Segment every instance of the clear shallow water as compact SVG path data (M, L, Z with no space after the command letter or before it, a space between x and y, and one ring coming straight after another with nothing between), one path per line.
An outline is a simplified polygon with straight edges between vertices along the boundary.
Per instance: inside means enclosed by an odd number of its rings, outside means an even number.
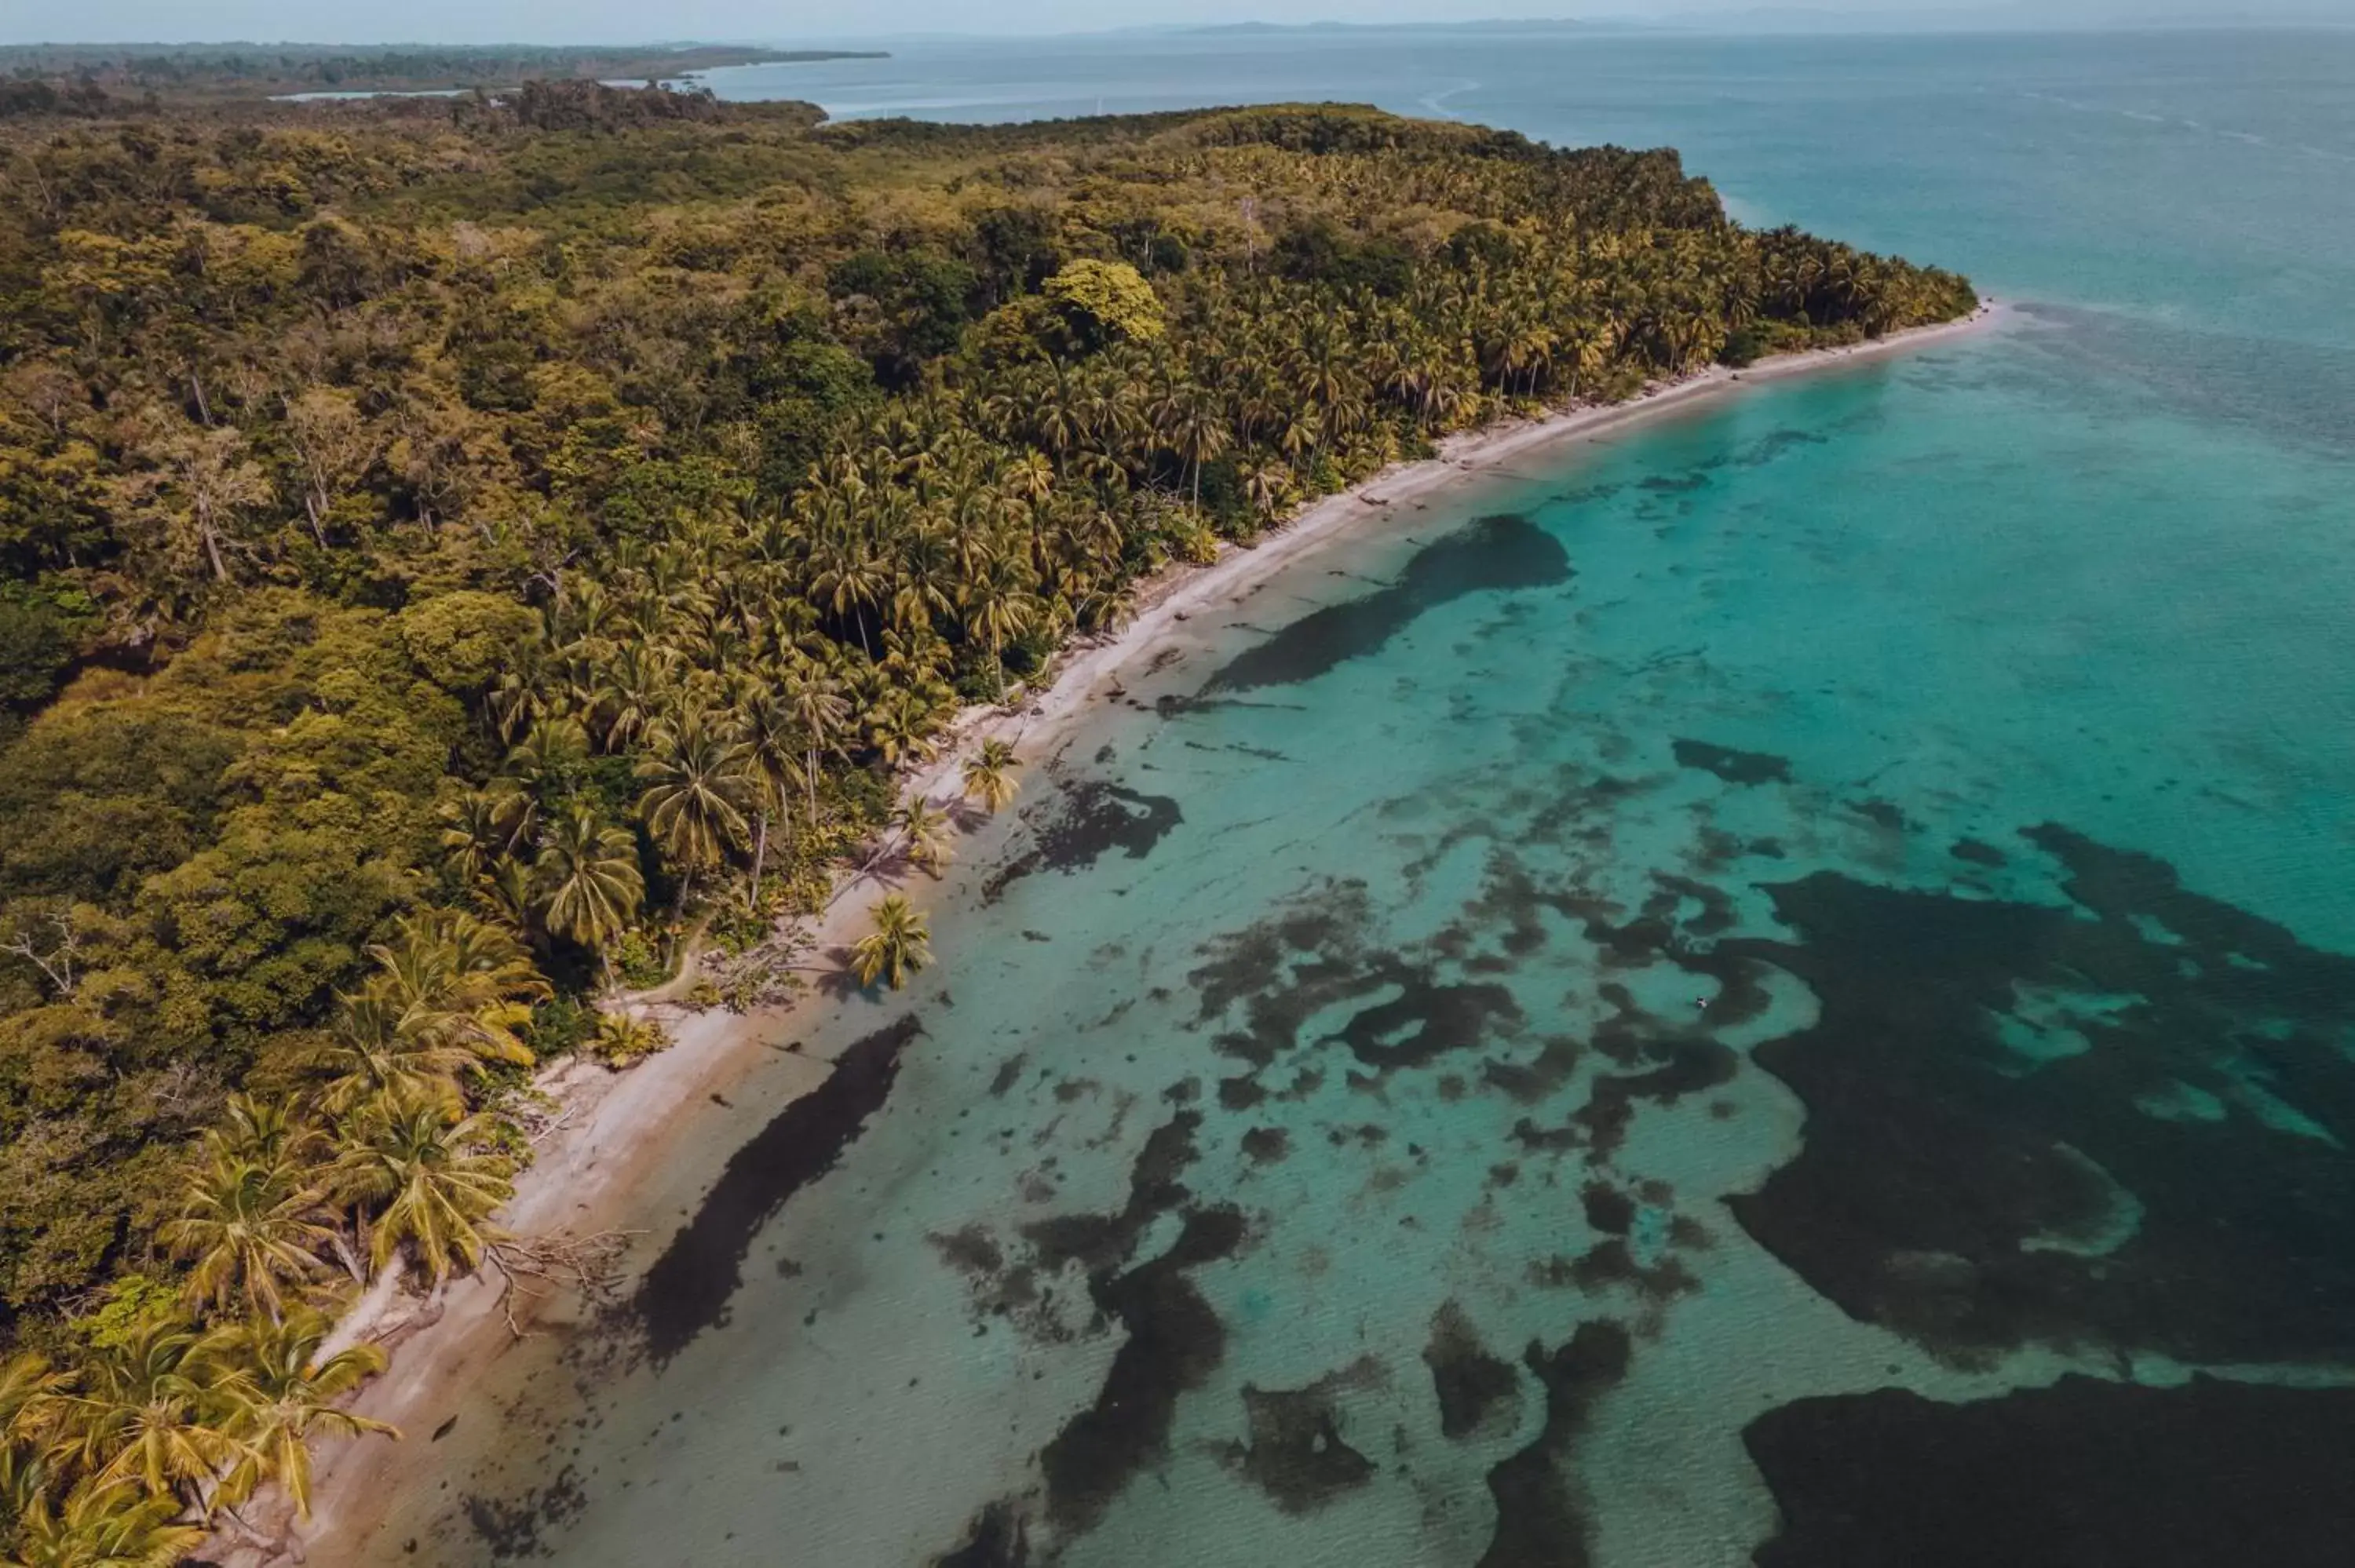
M445 1441L449 1486L402 1506L369 1561L963 1564L1030 1562L1544 1565L2335 1563L2350 1522L2343 1456L2355 1449L2355 659L2342 629L2355 573L2349 185L2329 160L2355 154L2355 42L2314 38L1304 44L973 50L789 69L829 107L999 115L1337 95L1464 113L1560 138L1677 143L1743 207L1964 267L2030 313L2006 334L1749 394L1689 418L1518 463L1513 475L1369 526L1188 630L1173 658L1029 780L1019 817L973 839L933 916L943 967L787 1044L847 1063L822 1095L785 1110L758 1063L648 1192L650 1283L613 1319L513 1358Z

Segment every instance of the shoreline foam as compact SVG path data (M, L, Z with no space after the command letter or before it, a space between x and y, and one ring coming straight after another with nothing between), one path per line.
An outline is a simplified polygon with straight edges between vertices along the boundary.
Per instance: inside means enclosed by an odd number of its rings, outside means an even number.
M1135 611L1115 633L1069 645L1050 668L1048 683L1014 706L969 709L944 731L937 757L902 780L901 798L955 796L961 762L986 737L1017 740L1025 765L1034 768L1120 687L1118 676L1192 616L1250 589L1372 516L1498 470L1509 460L1579 438L1598 438L1754 385L1880 358L1992 327L2011 313L1989 301L1967 317L1855 344L1777 356L1737 371L1718 366L1616 404L1583 407L1449 436L1434 457L1395 465L1342 492L1317 500L1250 546L1227 546L1207 565L1173 567L1139 586ZM708 1098L755 1060L800 1075L788 1095L806 1094L830 1075L825 1061L762 1048L762 1038L808 1010L835 1005L816 986L784 1007L740 1015L722 1009L686 1011L657 1003L673 1035L671 1047L621 1073L575 1059L552 1067L535 1085L560 1106L498 1223L519 1234L593 1234L623 1226L636 1174L665 1156ZM348 1441L320 1450L314 1464L313 1520L297 1525L279 1498L246 1511L256 1531L218 1538L207 1556L225 1568L261 1568L298 1562L329 1541L357 1545L379 1524L390 1502L431 1469L430 1444L416 1428L492 1368L514 1346L496 1277L478 1273L421 1298L374 1287L338 1324L327 1349L372 1340L392 1352L389 1368L357 1395L354 1409L404 1428L403 1443ZM806 933L812 952L837 953L864 931L866 904L850 894L893 879L866 868L842 874Z

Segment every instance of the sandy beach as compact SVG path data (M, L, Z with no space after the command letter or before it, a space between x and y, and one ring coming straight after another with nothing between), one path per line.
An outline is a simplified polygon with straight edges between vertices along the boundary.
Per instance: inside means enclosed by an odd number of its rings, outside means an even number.
M1737 371L1717 366L1619 403L1505 422L1446 440L1435 458L1398 465L1343 493L1316 502L1252 546L1227 546L1209 565L1172 567L1138 588L1135 614L1114 633L1079 641L1062 652L1042 683L1009 706L970 709L949 728L936 758L904 779L902 795L944 800L958 794L961 763L987 737L1015 740L1029 781L1092 711L1121 694L1123 675L1154 656L1188 618L1231 602L1289 565L1374 519L1573 440L1590 440L1736 393L1742 387L1907 352L1995 326L2011 313L1990 302L1968 318L1859 344L1778 357ZM828 1064L778 1047L800 1016L836 1005L825 988L813 986L787 1007L751 1014L642 1002L670 1032L671 1047L623 1072L577 1060L550 1066L536 1084L553 1107L537 1136L534 1159L499 1223L523 1237L664 1230L668 1220L637 1212L638 1175L666 1162L728 1086L755 1062L801 1094L826 1081ZM374 1340L391 1352L391 1367L356 1400L358 1411L403 1428L406 1441L336 1443L319 1453L312 1520L296 1526L275 1498L244 1510L253 1531L217 1540L206 1559L229 1568L339 1559L335 1543L355 1542L375 1525L388 1499L431 1482L436 1467L432 1429L516 1343L496 1277L477 1275L421 1299L383 1281L338 1325L335 1344ZM808 950L822 966L867 929L868 905L900 871L890 865L840 875L825 911L806 930ZM624 1259L624 1270L643 1266L659 1246L657 1234ZM527 1328L530 1300L506 1302ZM927 900L922 880L908 890L920 906Z

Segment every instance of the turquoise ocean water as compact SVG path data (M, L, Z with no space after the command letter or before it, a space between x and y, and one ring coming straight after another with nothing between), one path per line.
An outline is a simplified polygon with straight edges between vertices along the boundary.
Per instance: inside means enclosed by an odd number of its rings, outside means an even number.
M939 969L783 1044L845 1063L821 1096L786 1109L757 1064L645 1193L647 1281L609 1316L515 1353L445 1441L447 1485L402 1501L367 1561L603 1564L1324 1564L1503 1568L2342 1563L2355 1509L2355 34L1791 40L1359 36L907 48L892 59L719 73L726 93L815 98L837 112L1010 118L1250 100L1341 98L1512 126L1556 141L1678 145L1745 219L1801 225L1961 269L2021 312L2002 332L1736 397L1391 514L1187 628L932 895Z

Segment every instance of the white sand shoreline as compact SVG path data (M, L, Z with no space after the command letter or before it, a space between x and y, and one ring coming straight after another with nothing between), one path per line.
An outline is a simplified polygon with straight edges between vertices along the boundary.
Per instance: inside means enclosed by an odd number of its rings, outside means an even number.
M1352 524L1498 469L1509 460L1577 438L1592 438L1698 405L1742 387L1883 357L1989 328L2011 313L1990 301L1967 318L1854 345L1774 357L1737 372L1718 366L1614 405L1581 408L1449 437L1434 458L1401 464L1313 504L1252 546L1227 546L1208 565L1173 567L1140 587L1135 612L1116 634L1072 645L1057 657L1049 684L1011 709L969 709L947 731L938 757L903 780L902 798L955 796L962 762L988 736L1016 740L1026 765L1049 758L1079 722L1121 691L1120 673L1156 651L1180 624L1350 532ZM669 1049L620 1074L580 1061L552 1068L538 1084L561 1105L499 1222L524 1235L581 1234L630 1226L634 1177L666 1157L715 1090L756 1058L797 1079L784 1087L789 1098L816 1087L831 1071L822 1060L762 1047L809 1010L835 1005L815 987L785 1008L751 1015L659 1007L675 1042ZM272 1568L358 1546L395 1497L422 1483L433 1467L428 1431L513 1346L496 1281L480 1276L455 1281L426 1301L375 1288L339 1323L331 1345L374 1340L392 1351L390 1368L358 1395L354 1407L408 1433L400 1445L370 1440L330 1446L316 1457L313 1520L298 1527L276 1497L244 1510L264 1541L223 1533L206 1555L223 1568ZM836 952L864 932L868 900L850 895L879 876L846 872L809 931L813 952Z

